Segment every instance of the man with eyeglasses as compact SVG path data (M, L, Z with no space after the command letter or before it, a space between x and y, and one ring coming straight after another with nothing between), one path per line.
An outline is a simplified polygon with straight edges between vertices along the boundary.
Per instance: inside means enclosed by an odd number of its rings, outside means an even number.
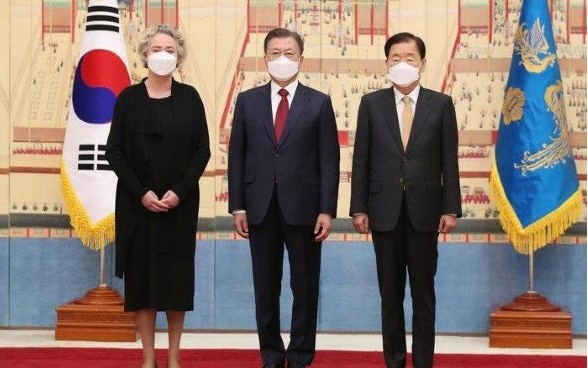
M287 362L289 368L302 368L310 365L315 355L317 312L322 241L326 239L331 230L332 219L336 216L339 176L339 149L337 127L330 97L316 90L303 85L297 79L303 59L304 42L299 34L283 28L277 28L270 31L264 40L265 64L271 79L270 83L240 93L237 98L231 133L228 159L229 211L233 216L234 228L239 235L250 240L256 308L256 318L263 368L284 368ZM293 301L289 343L286 349L280 334L280 299L284 245L288 253Z

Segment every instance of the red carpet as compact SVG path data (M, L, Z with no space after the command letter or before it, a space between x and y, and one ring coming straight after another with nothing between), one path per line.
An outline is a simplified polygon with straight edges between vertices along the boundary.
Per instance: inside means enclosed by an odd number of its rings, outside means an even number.
M141 351L137 349L66 348L0 348L0 368L132 368L140 367L141 359ZM586 368L587 360L586 356L547 356L531 355L437 354L435 358L435 368ZM198 350L182 350L183 368L223 368L227 367L252 368L261 368L261 362L257 351L249 350L228 350L198 349ZM318 351L313 368L385 368L381 352ZM161 368L165 367L165 351L158 351L158 361Z

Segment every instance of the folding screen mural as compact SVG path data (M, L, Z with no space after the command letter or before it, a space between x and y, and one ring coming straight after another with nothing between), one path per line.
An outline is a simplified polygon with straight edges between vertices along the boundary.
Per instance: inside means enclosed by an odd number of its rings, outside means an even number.
M422 37L427 45L427 68L422 80L424 86L451 94L455 103L460 131L460 162L465 219L459 233L499 233L496 207L489 198L488 181L490 162L502 105L521 0L441 0L422 2L407 0L216 0L189 1L166 0L119 0L132 82L137 82L147 74L136 52L137 39L146 26L162 22L174 24L187 36L189 57L175 78L194 85L203 97L209 123L213 156L201 181L201 230L205 237L232 236L227 210L227 148L234 103L238 92L269 81L263 62L263 40L268 30L280 26L296 30L305 38L306 46L300 82L330 94L336 114L341 152L340 198L334 238L344 239L343 233L352 234L348 218L351 161L358 105L361 95L387 86L383 47L388 36L400 31L410 31ZM0 227L12 226L11 236L29 236L25 229L39 229L62 236L72 236L60 189L59 171L73 79L87 8L85 0L11 0L0 5L0 23L10 26L10 32L0 32L0 48L8 63L0 63ZM571 143L583 193L584 207L581 220L586 222L586 6L584 0L550 0L550 6L562 73Z

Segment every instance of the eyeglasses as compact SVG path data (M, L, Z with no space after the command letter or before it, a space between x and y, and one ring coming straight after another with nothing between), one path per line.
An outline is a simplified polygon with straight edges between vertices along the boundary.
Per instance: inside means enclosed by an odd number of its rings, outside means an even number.
M298 55L296 52L292 51L287 51L283 53L278 51L274 51L272 52L266 53L266 55L271 62L271 60L275 60L277 59L283 55L284 56L290 60L294 60L296 59Z

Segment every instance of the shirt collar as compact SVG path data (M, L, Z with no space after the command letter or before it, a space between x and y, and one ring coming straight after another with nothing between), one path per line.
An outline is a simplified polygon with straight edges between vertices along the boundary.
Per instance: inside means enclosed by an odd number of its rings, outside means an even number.
M411 99L415 105L420 91L421 86L417 84L417 85L408 95ZM394 92L396 105L398 105L401 101L404 95L403 93L399 91L396 87L392 86Z
M285 87L280 86L272 80L270 83L271 89L271 95L272 97L278 94L278 91L283 88L287 90L289 93L289 97L293 97L299 83L298 79L295 79L294 81L289 84Z

